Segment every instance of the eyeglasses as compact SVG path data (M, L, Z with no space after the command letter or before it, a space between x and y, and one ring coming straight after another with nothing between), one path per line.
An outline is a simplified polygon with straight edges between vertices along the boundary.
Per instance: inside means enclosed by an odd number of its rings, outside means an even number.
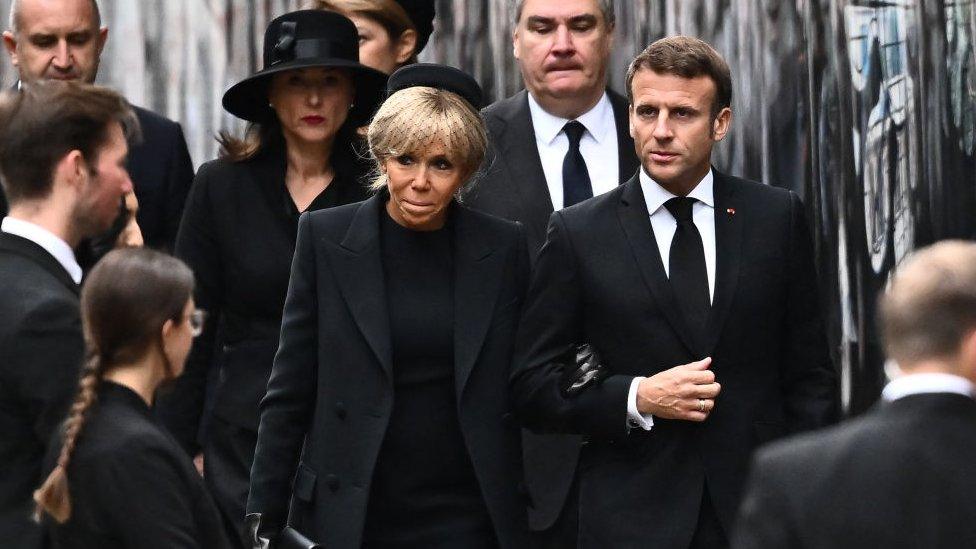
M202 332L207 315L206 311L201 309L194 309L190 314L188 319L191 330L191 334L194 338L200 335Z

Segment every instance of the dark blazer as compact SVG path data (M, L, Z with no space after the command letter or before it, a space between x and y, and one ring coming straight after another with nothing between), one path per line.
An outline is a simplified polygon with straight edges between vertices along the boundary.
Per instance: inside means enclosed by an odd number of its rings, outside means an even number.
M133 182L134 191L139 203L137 219L147 246L171 251L174 245L185 201L194 177L193 168L183 133L179 124L145 109L132 106L141 126L142 140L130 147L127 163L127 169ZM0 218L9 211L9 206L2 188L0 188Z
M523 90L514 96L497 102L485 109L484 116L490 137L492 161L485 174L463 199L469 206L525 225L530 256L533 262L545 239L547 221L554 210L535 141L527 91ZM530 524L535 531L549 528L559 516L575 475L581 441L577 435L534 434L526 431L523 436L524 453L528 490L531 495ZM633 138L629 135L628 102L626 98L608 89L608 94L613 110L617 130L619 177L621 183L628 181L639 169Z
M189 198L175 253L193 269L197 283L195 294L197 306L209 312L204 332L196 339L183 376L167 391L162 391L156 409L166 425L188 451L196 453L210 369L216 365L222 370L214 391L214 414L233 425L256 433L259 419L258 405L265 392L278 339L299 215L285 187L286 161L283 151L269 150L246 162L233 162L221 159L201 165ZM311 204L310 209L351 203L364 199L368 193L359 180L362 170L349 153L337 154L332 161L337 174L331 185Z
M61 525L47 519L54 549L183 548L217 549L230 547L224 525L204 484L189 458L175 441L155 422L145 401L129 388L104 380L98 390L98 398L89 413L70 459L67 472L72 511L70 519ZM45 460L45 471L53 470L61 450L58 435Z
M278 350L264 401L246 512L262 514L267 524L282 525L292 496L291 524L329 549L360 548L372 476L393 405L392 350L379 242L380 220L386 199L385 192L362 203L302 215ZM454 213L455 285L455 372L460 428L501 547L527 547L524 501L516 489L521 476L519 428L510 418L507 382L523 293L528 274L528 259L520 226L458 206Z
M712 502L726 531L731 529L751 452L758 445L782 434L820 426L832 420L835 410L834 374L819 316L812 246L799 199L789 191L716 173L714 181L717 267L714 301L704 341L696 341L685 327L667 279L637 176L620 188L552 215L547 240L538 258L520 327L511 389L520 419L532 429L582 433L588 438L580 457L580 542L582 547L623 547L688 548L694 530L706 479ZM708 420L702 424L656 418L652 432L627 428L626 403L631 380L706 357L713 357L712 369L723 389ZM573 398L564 398L558 389L564 354L578 341L588 341L601 353L613 376Z
M527 243L533 259L545 240L547 220L554 209L535 142L527 91L523 90L512 97L496 102L485 109L483 114L489 134L491 163L483 176L464 197L465 205L509 220L522 222L526 227ZM627 181L637 172L639 165L633 140L629 134L628 103L626 98L608 89L608 94L613 110L617 130L619 177L621 184Z
M41 462L52 435L56 430L77 387L79 370L84 350L80 318L77 286L57 260L37 244L15 235L0 232L0 434L0 537L6 546L30 549L41 546L40 530L32 521L33 506L32 493L41 483Z
M946 392L912 395L879 406L865 415L829 430L775 443L757 452L733 543L734 548L855 549L872 547L897 549L976 547L976 441L973 436L976 419L976 402L971 398Z
M147 246L169 251L173 250L185 202L194 177L193 167L183 132L179 124L148 110L133 106L141 127L142 141L130 147L127 166L139 204L137 220Z

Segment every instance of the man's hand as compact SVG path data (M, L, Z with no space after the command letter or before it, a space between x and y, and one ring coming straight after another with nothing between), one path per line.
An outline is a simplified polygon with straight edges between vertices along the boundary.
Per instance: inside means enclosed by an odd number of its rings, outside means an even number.
M637 394L637 408L640 413L667 419L674 419L700 422L705 420L715 405L714 399L719 394L721 387L715 380L714 373L708 369L711 363L711 357L699 361L677 366L646 378L639 383Z

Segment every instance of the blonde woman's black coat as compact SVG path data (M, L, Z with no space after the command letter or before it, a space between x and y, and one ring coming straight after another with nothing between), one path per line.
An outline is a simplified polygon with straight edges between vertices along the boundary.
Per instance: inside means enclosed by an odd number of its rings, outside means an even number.
M291 502L291 525L329 549L353 549L361 546L372 477L393 405L391 341L379 233L386 195L381 194L362 203L302 215L282 326L280 345L263 403L247 513L261 513L265 524L283 526ZM521 474L520 429L511 419L506 383L528 270L528 258L521 225L456 206L453 221L455 279L454 292L455 392L462 435L501 548L526 547L527 530L524 501L518 490Z

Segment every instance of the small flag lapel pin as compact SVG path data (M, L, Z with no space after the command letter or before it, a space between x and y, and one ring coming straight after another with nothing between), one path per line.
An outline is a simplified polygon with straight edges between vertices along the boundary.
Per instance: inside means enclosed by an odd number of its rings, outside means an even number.
M736 212L735 208L727 208L726 212L727 210L728 215L733 216L734 216Z

